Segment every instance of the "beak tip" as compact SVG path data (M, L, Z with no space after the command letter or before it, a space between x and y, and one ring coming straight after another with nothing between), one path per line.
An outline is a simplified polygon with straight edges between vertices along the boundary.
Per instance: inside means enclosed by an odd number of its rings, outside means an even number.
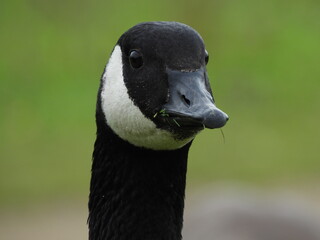
M229 120L229 116L225 113L218 109L215 109L214 111L209 114L207 118L205 118L204 123L205 127L211 129L220 128L224 126L227 122Z

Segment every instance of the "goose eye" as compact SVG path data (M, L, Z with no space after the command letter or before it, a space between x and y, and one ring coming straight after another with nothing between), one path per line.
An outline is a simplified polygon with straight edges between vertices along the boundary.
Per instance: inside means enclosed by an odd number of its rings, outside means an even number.
M136 69L141 67L143 65L143 61L142 54L136 50L132 50L130 53L129 57L129 61L131 66Z
M209 59L209 55L207 51L205 51L205 64L208 64Z

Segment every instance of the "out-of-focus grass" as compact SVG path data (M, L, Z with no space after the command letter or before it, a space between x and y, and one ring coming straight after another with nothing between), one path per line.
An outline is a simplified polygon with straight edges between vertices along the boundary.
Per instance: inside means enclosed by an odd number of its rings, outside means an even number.
M319 100L320 57L319 5L318 1L229 1L141 1L128 2L114 1L66 1L13 0L1 2L0 11L0 44L1 48L0 71L0 204L17 204L67 195L87 194L89 186L91 155L95 134L94 116L96 93L102 71L114 44L122 32L138 22L153 20L172 20L186 23L198 30L205 40L210 56L209 70L217 105L230 115L230 121L224 129L225 143L219 130L211 131L207 130L197 138L191 151L188 171L189 183L209 181L247 181L257 184L275 185L284 182L299 183L319 180L319 145L320 129L318 125L320 115Z

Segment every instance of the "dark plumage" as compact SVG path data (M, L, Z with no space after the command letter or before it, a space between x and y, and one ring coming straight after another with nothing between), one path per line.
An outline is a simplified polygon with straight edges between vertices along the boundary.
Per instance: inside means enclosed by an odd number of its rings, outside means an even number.
M89 240L96 240L176 240L181 239L188 151L194 136L206 126L210 128L222 127L228 119L227 115L215 107L209 83L205 69L207 54L201 37L195 30L183 24L171 22L151 22L137 25L129 30L120 37L106 70L102 78L98 95L96 115L97 133L96 141L94 146L89 206ZM116 86L122 79L127 90L121 96L125 97L110 99L104 95L105 86L113 81ZM138 107L124 110L119 121L113 119L110 112L114 109L114 101L119 101L119 111L123 110L121 106L125 101L134 103L125 105ZM129 127L130 121L137 121L136 127L143 121L142 129L133 129ZM123 74L116 75L116 62L122 63ZM134 141L141 136L148 136L141 142ZM118 55L120 50L121 59L116 61ZM113 80L111 76L117 76L117 81Z
M187 145L180 149L172 151L153 151L134 147L115 136L110 129L106 126L104 134L98 135L95 145L91 184L90 200L89 204L90 214L89 219L90 239L94 240L99 239L108 239L134 240L151 239L155 240L160 239L172 240L181 239L181 235L184 200L184 196L188 151L190 144Z

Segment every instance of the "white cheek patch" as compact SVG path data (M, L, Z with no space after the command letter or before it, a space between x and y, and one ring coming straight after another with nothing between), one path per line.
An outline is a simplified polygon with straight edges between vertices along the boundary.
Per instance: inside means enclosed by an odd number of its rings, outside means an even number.
M180 140L175 139L172 134L168 131L157 128L155 124L151 120L144 116L138 107L134 105L133 101L129 97L127 89L124 82L122 66L122 54L120 46L117 45L114 49L105 70L102 81L103 81L101 95L102 109L106 117L107 123L116 134L121 138L136 146L143 147L155 150L171 150L180 148L192 140L193 137L188 139Z

